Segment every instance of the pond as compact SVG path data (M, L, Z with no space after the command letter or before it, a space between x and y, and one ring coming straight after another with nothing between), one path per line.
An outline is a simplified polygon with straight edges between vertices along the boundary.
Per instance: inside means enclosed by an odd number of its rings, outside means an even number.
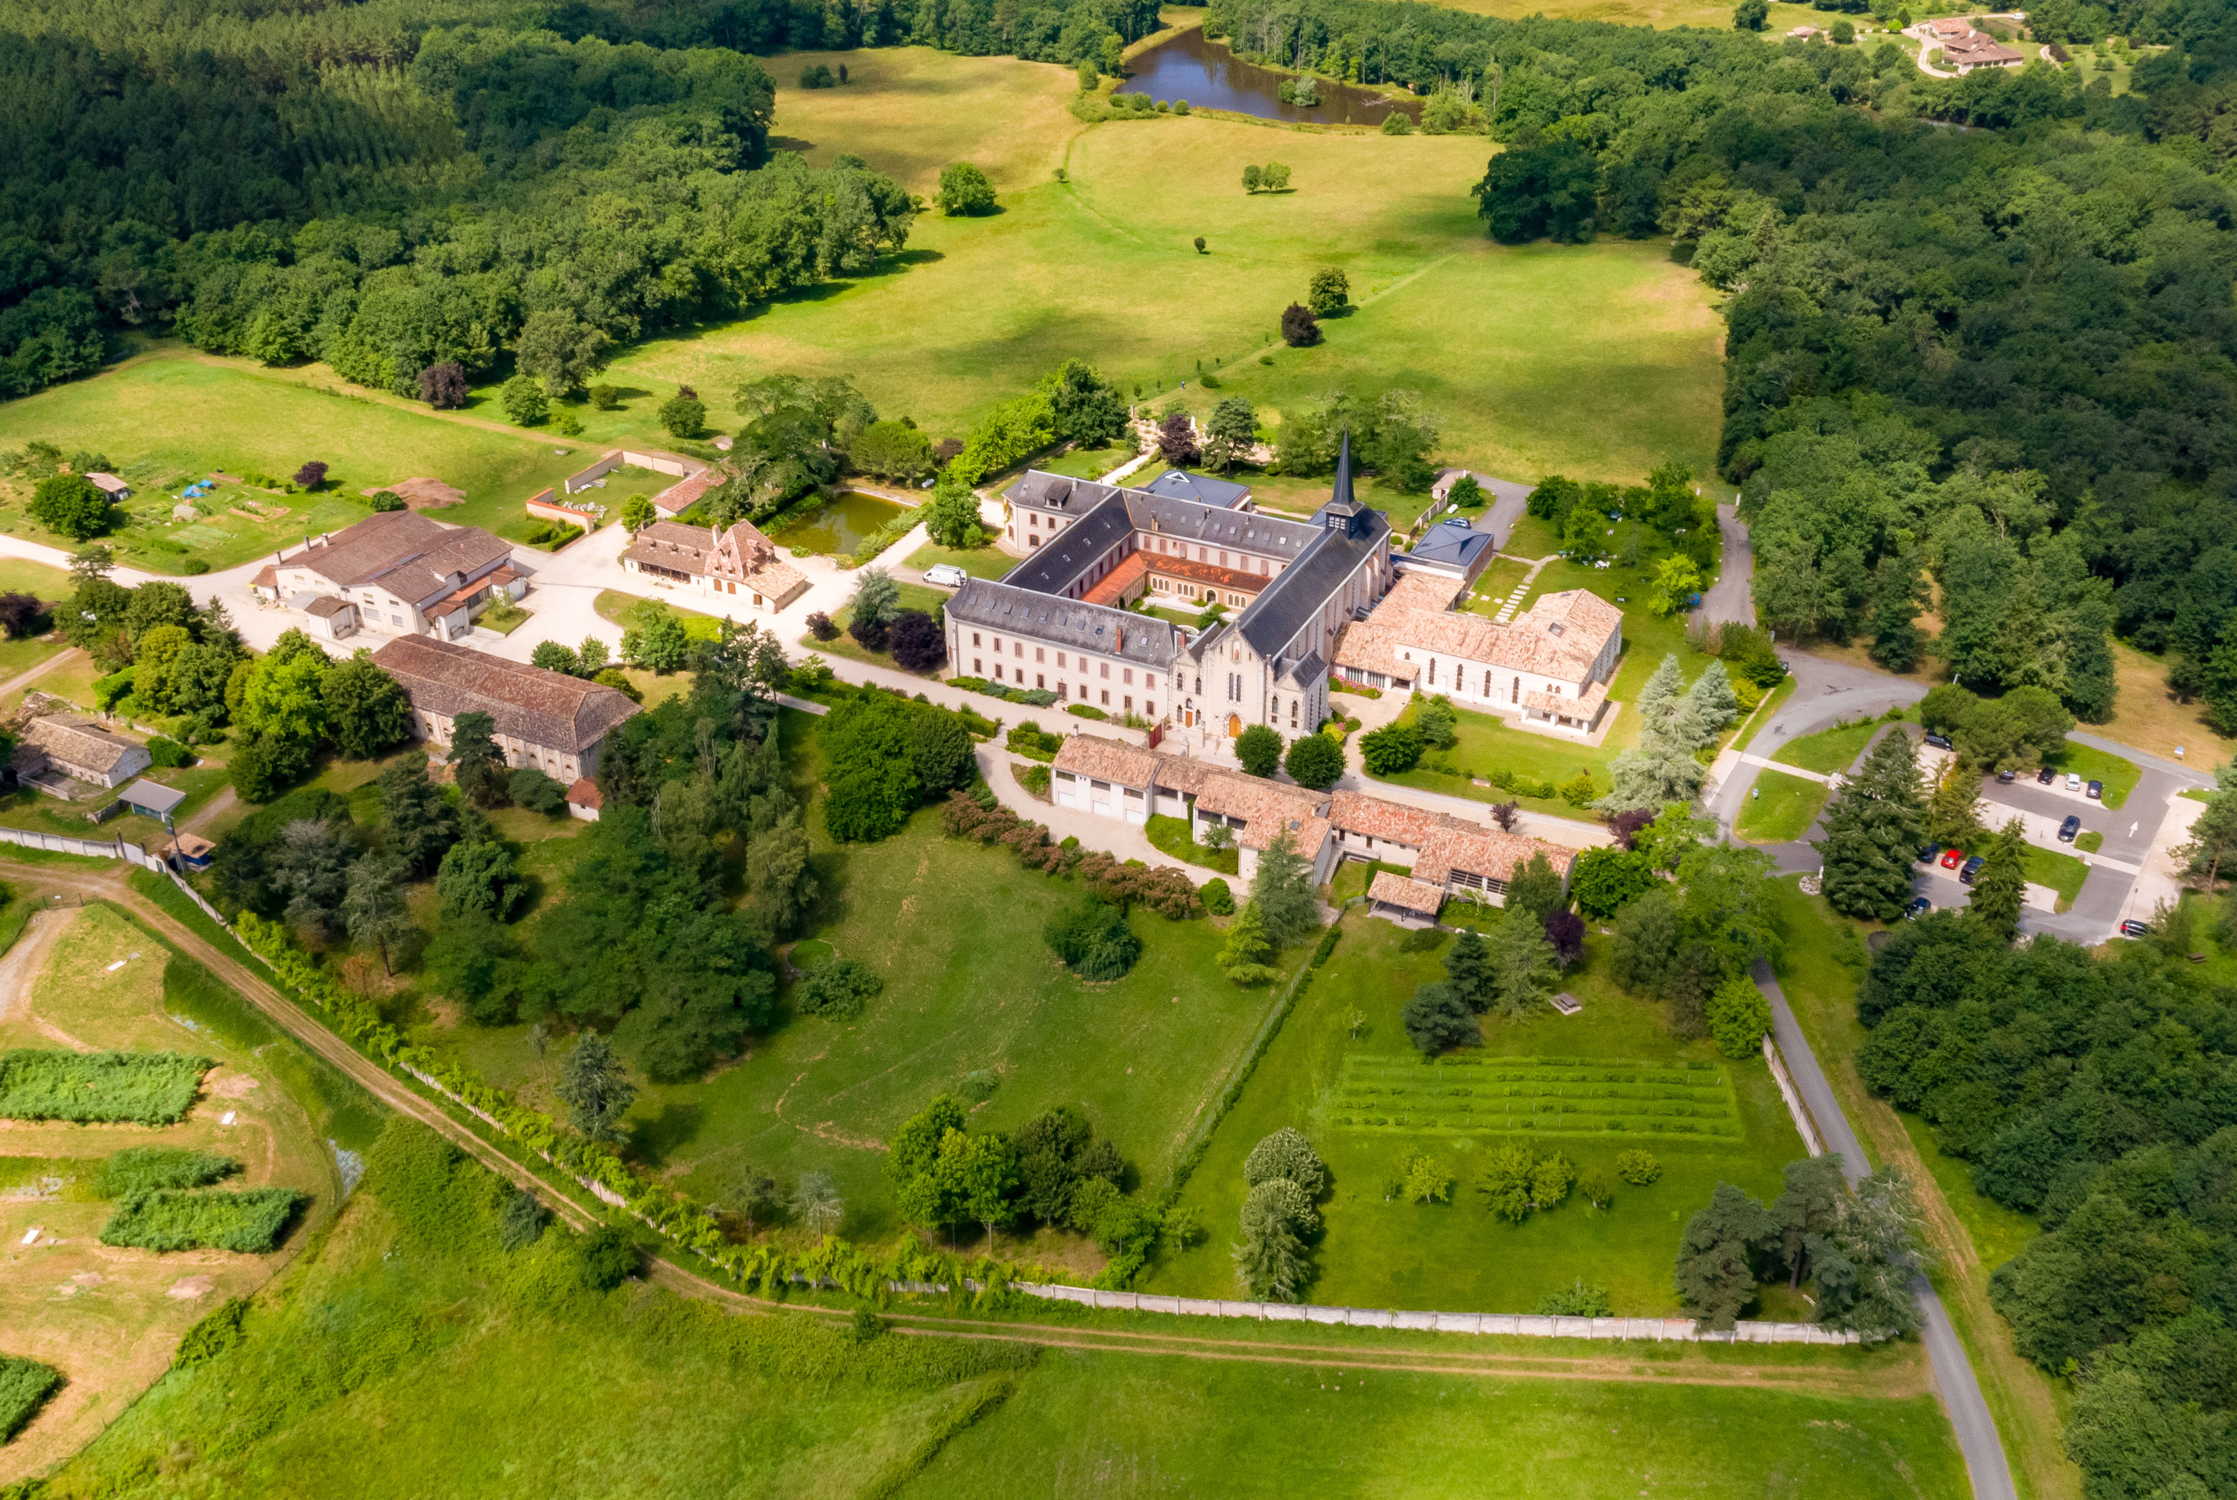
M785 547L838 556L848 556L869 536L908 508L874 495L849 491L841 493L815 508L797 512L770 533L772 539Z
M1279 86L1300 76L1242 61L1223 43L1205 37L1201 27L1191 26L1135 57L1128 65L1130 76L1119 90L1167 102L1187 100L1192 108L1214 108L1275 120L1316 123L1379 125L1395 109L1418 118L1419 103L1321 79L1314 80L1321 103L1306 108L1281 101Z

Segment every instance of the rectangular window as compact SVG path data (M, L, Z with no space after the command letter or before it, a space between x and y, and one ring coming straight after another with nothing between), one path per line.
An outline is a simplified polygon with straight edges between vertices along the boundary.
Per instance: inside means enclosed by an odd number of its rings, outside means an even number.
M979 648L982 644L979 632L975 631L972 634L972 644L974 648Z
M1067 665L1066 653L1060 650L1057 654L1056 660L1056 664L1060 669L1064 669Z
M1125 695L1123 698L1123 711L1129 714L1133 712L1133 699L1131 695Z
M1036 689L1045 689L1046 686L1044 674L1036 673L1035 678Z
M1157 706L1153 701L1145 704L1145 715L1154 721L1158 716L1158 710Z
M995 680L999 681L1004 679L1004 669L1002 665L997 663L993 670L993 675Z
M1428 684L1434 688L1436 682L1436 661L1433 656L1428 663Z
M1035 662L1038 664L1044 664L1046 660L1046 656L1045 649L1037 646L1035 652Z
M1057 690L1058 697L1061 699L1069 699L1069 688L1067 683L1060 678Z
M1133 672L1131 668L1124 668L1122 671L1122 677L1125 684L1130 685L1133 683Z
M1023 656L1023 642L1013 642L1012 645L1013 656L1022 660Z
M972 669L973 675L984 676L984 671L983 662L981 658L974 657Z
M1100 691L1100 701L1103 706L1108 706L1111 701L1110 692L1107 688Z
M1110 676L1110 665L1107 661L1099 664L1101 677L1107 680Z

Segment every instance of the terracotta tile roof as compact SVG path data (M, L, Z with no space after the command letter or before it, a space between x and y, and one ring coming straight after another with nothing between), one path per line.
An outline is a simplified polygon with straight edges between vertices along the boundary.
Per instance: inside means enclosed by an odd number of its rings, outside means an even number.
M1102 736L1076 734L1067 739L1052 762L1052 769L1132 787L1147 788L1160 771L1160 761L1167 758L1152 750Z
M511 557L510 544L479 527L445 525L410 510L374 514L321 542L279 558L278 568L305 568L341 588L376 586L417 604L447 590L454 575L470 575Z
M1510 881L1515 871L1537 854L1543 853L1556 873L1565 875L1574 858L1574 850L1532 838L1488 828L1471 828L1454 820L1456 825L1435 835L1420 849L1412 872L1416 879L1443 885L1455 869L1490 880Z
M265 564L251 579L250 586L255 589L277 589L277 569L275 564Z
M656 521L639 532L623 554L624 560L699 577L738 582L782 606L808 585L806 577L784 560L773 541L749 523L739 521L723 532L672 521Z
M373 660L396 678L417 710L452 718L467 711L490 714L498 733L533 745L575 754L598 744L615 727L639 711L638 706L612 687L514 662L429 637L409 636L389 640L374 653Z
M1365 621L1347 627L1335 653L1339 665L1409 680L1418 674L1397 655L1402 647L1529 673L1583 686L1600 654L1621 625L1621 611L1587 590L1569 590L1542 596L1508 625L1480 615L1448 609L1462 586L1450 577L1416 572L1403 575Z
M1145 559L1150 573L1201 584L1255 594L1265 589L1272 579L1267 575L1200 561L1163 552L1151 551L1134 554Z
M719 470L708 466L686 476L653 497L653 505L663 513L672 516L686 510L724 477Z
M1306 820L1320 820L1325 812L1326 796L1302 788L1264 780L1224 768L1212 767L1197 794L1197 809L1243 820L1254 828L1261 824L1296 824Z
M1417 666L1398 657L1396 632L1392 627L1376 623L1372 620L1348 624L1338 636L1334 658L1337 666L1353 670L1379 673L1397 682L1410 683L1418 676Z
M1548 693L1532 693L1524 695L1522 701L1526 708L1590 721L1595 719L1607 700L1607 682L1595 680L1581 694L1567 695Z
M1323 818L1265 818L1252 820L1236 835L1239 846L1262 852L1273 846L1285 832L1290 836L1292 850L1310 862L1316 859L1330 832L1330 825Z
M1371 901L1390 905L1434 918L1440 911L1446 895L1440 887L1388 871L1377 871L1366 893Z
M569 804L595 810L602 809L603 794L596 782L588 778L579 778L567 787L565 799Z
M1465 826L1446 814L1353 791L1335 792L1327 816L1338 830L1386 840L1419 849L1438 833Z
M1110 572L1100 579L1081 596L1083 603L1124 608L1126 591L1146 577L1151 569L1141 553L1126 554Z

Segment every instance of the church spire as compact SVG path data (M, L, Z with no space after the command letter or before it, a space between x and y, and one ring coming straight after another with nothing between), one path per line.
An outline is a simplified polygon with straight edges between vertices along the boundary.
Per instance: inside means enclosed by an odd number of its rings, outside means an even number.
M1350 434L1348 427L1342 435L1330 505L1347 511L1356 508L1353 486Z

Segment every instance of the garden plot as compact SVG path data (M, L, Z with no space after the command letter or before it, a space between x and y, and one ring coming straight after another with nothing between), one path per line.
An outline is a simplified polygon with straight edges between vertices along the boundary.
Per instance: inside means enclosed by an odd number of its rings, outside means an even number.
M1730 1079L1720 1065L1699 1061L1653 1064L1578 1058L1447 1057L1427 1065L1389 1056L1346 1055L1328 1114L1329 1124L1338 1130L1406 1134L1578 1136L1646 1140L1671 1138L1736 1143L1744 1136Z

